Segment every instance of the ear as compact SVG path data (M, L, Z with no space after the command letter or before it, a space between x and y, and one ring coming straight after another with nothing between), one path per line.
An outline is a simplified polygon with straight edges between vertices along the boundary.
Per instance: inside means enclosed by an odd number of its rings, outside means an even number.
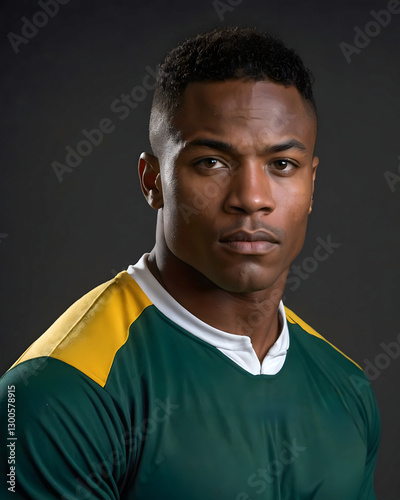
M319 163L319 157L315 156L314 155L312 162L312 185L311 196L310 205L308 213L310 214L312 210L313 201L314 187L315 182L316 174L317 167Z
M158 158L148 153L143 152L139 157L138 168L141 187L143 193L149 205L153 208L158 210L163 207L163 199L161 181L160 170Z

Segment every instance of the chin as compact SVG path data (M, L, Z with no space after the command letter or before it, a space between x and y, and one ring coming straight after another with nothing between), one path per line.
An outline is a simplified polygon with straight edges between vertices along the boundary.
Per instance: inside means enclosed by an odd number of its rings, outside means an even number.
M267 276L260 276L260 274L255 275L254 273L244 272L231 275L220 276L216 279L212 280L218 287L228 292L235 293L251 293L263 291L273 287L277 281L277 277Z

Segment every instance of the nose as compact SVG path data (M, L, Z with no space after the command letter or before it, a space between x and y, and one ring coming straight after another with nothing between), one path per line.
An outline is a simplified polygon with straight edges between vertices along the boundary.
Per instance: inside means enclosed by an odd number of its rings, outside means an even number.
M266 213L270 213L274 210L276 205L273 194L273 181L265 170L265 166L255 161L239 165L236 171L232 175L227 196L225 200L225 210L230 213L250 214L261 211Z

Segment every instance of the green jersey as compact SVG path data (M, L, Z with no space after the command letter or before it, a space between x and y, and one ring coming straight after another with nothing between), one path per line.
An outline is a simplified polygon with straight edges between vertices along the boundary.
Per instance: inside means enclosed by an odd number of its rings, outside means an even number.
M221 500L374 500L373 477L380 435L380 423L376 402L368 380L358 366L287 309L279 308L284 316L282 333L263 363L258 363L248 336L231 334L214 329L193 316L169 296L148 270L142 257L141 262L91 291L72 305L21 357L1 379L0 434L0 498L31 499Z

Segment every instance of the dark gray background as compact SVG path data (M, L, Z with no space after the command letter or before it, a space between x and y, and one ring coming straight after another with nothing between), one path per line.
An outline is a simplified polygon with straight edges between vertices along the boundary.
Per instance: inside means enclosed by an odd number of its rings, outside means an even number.
M316 153L321 157L307 242L296 264L308 267L319 237L341 245L302 280L296 291L286 290L286 304L361 366L373 366L372 381L381 413L383 434L376 476L376 490L379 499L398 499L399 484L400 358L390 359L380 343L400 342L398 315L400 182L390 188L384 172L400 175L399 123L400 119L399 73L400 15L392 15L391 22L347 63L339 45L343 41L354 45L355 27L363 29L373 18L369 11L387 9L388 1L318 2L239 0L220 20L212 1L190 3L184 0L135 2L122 1L98 2L71 0L15 53L6 35L12 32L21 36L24 15L30 20L41 8L37 2L7 0L1 5L1 182L0 187L1 335L0 372L4 371L75 299L135 261L153 246L155 215L142 198L137 178L137 158L141 151L150 149L147 138L151 91L123 121L110 107L113 101L143 83L149 65L154 70L167 51L187 36L221 25L251 26L277 33L301 54L316 76L315 92L320 116L320 130ZM54 160L65 164L66 146L74 148L84 137L81 130L97 128L101 119L109 117L116 127L60 184L51 165Z

